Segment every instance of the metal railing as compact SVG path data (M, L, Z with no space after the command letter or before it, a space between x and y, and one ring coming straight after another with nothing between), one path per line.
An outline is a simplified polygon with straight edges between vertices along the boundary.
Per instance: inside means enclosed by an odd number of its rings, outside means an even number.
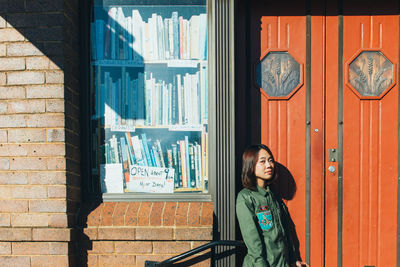
M145 261L145 267L158 267L171 266L175 263L196 254L201 252L210 248L213 248L217 246L226 246L241 247L245 247L244 243L241 241L225 240L221 240L219 241L214 241L203 245L193 249L185 252L181 254L168 259L161 262L151 261ZM192 264L188 263L183 265L179 264L179 265L184 266L189 266ZM201 260L205 260L205 257L204 259ZM193 263L194 264L198 262Z

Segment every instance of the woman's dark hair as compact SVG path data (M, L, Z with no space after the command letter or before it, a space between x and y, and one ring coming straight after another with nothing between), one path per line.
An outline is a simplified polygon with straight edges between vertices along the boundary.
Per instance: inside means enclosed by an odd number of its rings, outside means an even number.
M243 187L253 190L256 190L256 184L257 186L256 178L254 174L254 168L258 160L259 152L259 151L263 149L267 151L272 158L274 161L274 159L273 155L271 151L266 145L262 144L258 144L256 145L252 145L246 148L246 149L243 154L242 159L243 163L242 164L242 172L241 176L242 182ZM274 177L273 179L274 181L277 175L276 171L274 169Z

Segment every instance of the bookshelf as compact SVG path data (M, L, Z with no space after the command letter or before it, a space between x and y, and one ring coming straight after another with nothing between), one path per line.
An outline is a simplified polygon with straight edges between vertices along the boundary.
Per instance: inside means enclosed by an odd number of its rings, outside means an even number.
M91 23L91 44L90 48L91 88L90 98L92 151L91 156L91 177L100 181L102 192L112 194L140 193L157 194L208 193L208 104L207 85L208 81L207 62L207 24L206 1L169 1L167 6L161 1L150 1L142 5L143 1L130 1L121 5L121 1L95 1Z

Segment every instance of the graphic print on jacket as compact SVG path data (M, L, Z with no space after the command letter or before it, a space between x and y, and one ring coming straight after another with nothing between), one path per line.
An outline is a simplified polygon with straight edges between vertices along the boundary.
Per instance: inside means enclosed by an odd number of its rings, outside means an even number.
M258 222L262 230L266 231L270 230L273 226L273 219L272 214L267 205L263 206L259 206L258 209L259 212L257 212Z

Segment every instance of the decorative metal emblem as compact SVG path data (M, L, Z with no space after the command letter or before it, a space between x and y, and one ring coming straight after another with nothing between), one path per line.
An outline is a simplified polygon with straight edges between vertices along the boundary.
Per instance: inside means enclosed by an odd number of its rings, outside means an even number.
M270 52L258 63L257 68L257 82L260 87L270 96L286 96L290 94L297 86L300 82L300 64L287 52Z
M349 82L353 88L357 90L362 96L378 96L388 88L392 84L393 80L393 65L381 52L377 51L363 51L350 63L349 68Z

